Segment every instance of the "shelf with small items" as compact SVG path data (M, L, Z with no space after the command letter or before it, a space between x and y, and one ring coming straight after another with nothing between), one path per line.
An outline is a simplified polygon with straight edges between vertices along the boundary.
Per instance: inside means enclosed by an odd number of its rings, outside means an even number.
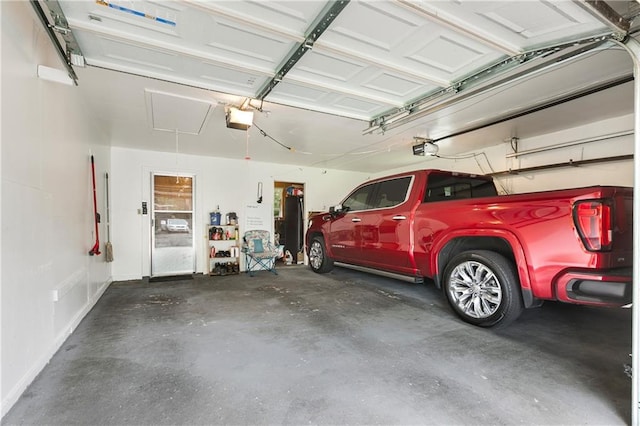
M208 229L209 263L209 275L220 276L235 274L239 274L240 270L239 260L240 254L240 247L238 226L234 224L228 225L210 225Z

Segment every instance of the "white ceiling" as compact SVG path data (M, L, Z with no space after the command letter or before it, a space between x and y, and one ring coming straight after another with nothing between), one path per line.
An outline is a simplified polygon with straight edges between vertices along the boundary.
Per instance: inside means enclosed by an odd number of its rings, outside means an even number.
M439 139L534 105L545 104L558 97L631 76L632 63L628 53L611 41L562 61L561 56L588 46L586 42L538 57L532 52L571 41L609 36L614 30L582 3L537 1L350 1L334 19L318 18L341 2L309 1L235 1L208 2L186 1L60 1L60 6L88 64L85 68L76 67L79 89L112 138L112 145L170 152L176 151L175 127L179 127L178 150L183 153L241 159L248 155L251 160L375 172L415 163L410 147L415 136ZM524 138L633 111L631 82L549 109L476 132L439 141L443 153L454 154L497 144L514 136ZM459 94L445 93L420 117L394 128L362 135L368 127L423 102L424 98L461 83ZM248 97L255 109L254 124L247 132L225 127L225 107L240 107ZM612 3L622 14L635 11L637 2ZM492 90L474 93L475 85L493 85ZM478 72L492 66L491 80ZM518 68L512 68L514 56L525 62ZM319 22L327 26L323 33L313 32ZM536 71L520 77L521 68ZM286 63L292 64L282 76L281 70ZM552 58L555 66L542 66ZM479 74L477 82L465 78ZM496 83L506 75L508 82Z

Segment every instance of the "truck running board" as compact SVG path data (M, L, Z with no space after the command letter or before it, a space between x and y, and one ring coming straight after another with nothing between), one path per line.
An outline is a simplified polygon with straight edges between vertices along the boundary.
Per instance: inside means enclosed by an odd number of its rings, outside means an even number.
M355 265L339 262L335 262L334 265L351 269L359 271L373 274L389 278L396 279L411 283L420 284L424 282L423 278L420 276L409 276L375 269L362 266Z

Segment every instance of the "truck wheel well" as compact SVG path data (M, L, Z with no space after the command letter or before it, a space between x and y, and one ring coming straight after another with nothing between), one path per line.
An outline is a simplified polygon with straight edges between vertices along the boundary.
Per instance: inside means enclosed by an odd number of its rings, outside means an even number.
M440 275L450 260L461 252L472 250L489 250L500 254L515 263L515 258L511 247L506 240L498 237L460 237L454 239L447 243L440 252L438 256L438 269L439 273L434 278L435 283L438 288L441 288L441 282Z
M324 239L324 237L322 233L320 232L313 232L308 234L308 238L306 242L306 245L309 246L311 241L314 237L318 236ZM325 242L326 244L326 241Z

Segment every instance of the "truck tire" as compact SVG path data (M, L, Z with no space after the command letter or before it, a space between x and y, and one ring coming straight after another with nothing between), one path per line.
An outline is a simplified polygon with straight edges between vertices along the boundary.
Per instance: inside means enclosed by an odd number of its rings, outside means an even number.
M317 273L326 273L333 269L333 259L329 258L326 251L326 247L323 238L319 236L312 237L308 255L309 259L309 264L312 270Z
M517 319L524 309L519 281L513 263L503 256L495 252L482 250L464 252L457 255L448 263L444 271L443 286L450 306L459 317L468 323L483 327L504 327Z

